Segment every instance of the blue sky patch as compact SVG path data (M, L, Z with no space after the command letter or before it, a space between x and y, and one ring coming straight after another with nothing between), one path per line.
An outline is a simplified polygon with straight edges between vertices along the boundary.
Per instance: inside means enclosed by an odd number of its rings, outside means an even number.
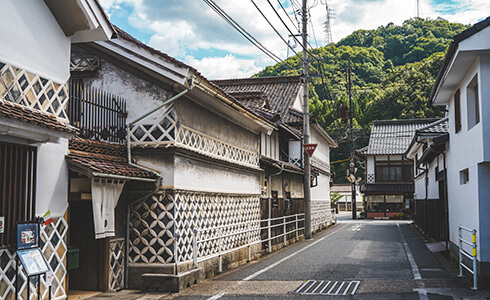
M452 0L431 0L431 4L436 12L443 14L447 14L452 15L457 13L466 11L470 9L468 5L464 5L460 2L462 1Z

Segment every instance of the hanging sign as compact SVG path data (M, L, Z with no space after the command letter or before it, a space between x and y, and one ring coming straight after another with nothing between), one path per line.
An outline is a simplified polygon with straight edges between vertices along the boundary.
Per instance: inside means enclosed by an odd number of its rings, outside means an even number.
M317 148L317 144L303 144L303 146L306 152L308 153L309 157L311 157L316 149Z

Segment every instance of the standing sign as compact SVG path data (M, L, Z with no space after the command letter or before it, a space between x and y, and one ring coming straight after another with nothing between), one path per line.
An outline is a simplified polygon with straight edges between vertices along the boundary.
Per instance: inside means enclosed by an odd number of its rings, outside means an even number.
M317 144L303 144L303 146L306 152L308 153L309 157L313 157L312 156L317 147Z
M5 217L1 216L0 219L0 233L4 233L4 227Z
M18 264L20 262L27 276L27 281L29 282L31 277L37 276L37 299L41 299L40 290L40 276L50 271L49 265L41 250L39 242L40 226L38 221L26 222L17 223L17 252L16 268L18 273ZM19 294L19 288L17 280L18 276L17 272L15 285L16 289L16 299ZM30 293L30 284L27 284L27 294L29 299L31 298ZM51 286L49 286L49 299L51 299Z

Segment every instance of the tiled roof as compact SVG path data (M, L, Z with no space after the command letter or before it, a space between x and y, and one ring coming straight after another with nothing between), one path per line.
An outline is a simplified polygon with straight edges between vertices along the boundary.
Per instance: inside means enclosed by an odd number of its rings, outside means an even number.
M260 162L263 164L268 165L277 165L281 166L282 165L286 171L292 171L296 173L300 173L303 174L304 172L302 168L295 165L291 163L287 162L279 161L265 156L261 156L260 158Z
M299 76L286 76L284 77L265 77L240 79L214 80L213 82L226 92L231 94L249 92L255 92L262 91L269 101L272 110L280 112L292 106L300 91L301 87L301 81Z
M69 124L68 121L58 119L57 117L51 114L17 104L6 100L0 99L0 117L7 118L20 121L29 124L46 128L52 130L68 133L76 133L77 129Z
M303 113L293 108L289 108L285 115L283 120L285 123L292 124L302 124L303 122Z
M448 133L449 131L449 121L448 117L445 117L418 129L417 129L416 133L419 134L441 134Z
M67 156L68 162L70 166L87 171L89 173L96 173L142 178L156 178L155 174L144 170L132 165L128 164L126 154L125 146L121 145L83 139L79 138L75 138L70 141L69 146L69 153Z
M243 104L246 108L250 109L261 108L265 108L270 109L270 105L266 95L261 91L251 91L247 92L234 92L228 93Z
M416 130L425 126L435 121L435 119L413 119L409 120L400 120L378 121L374 121L371 131L368 148L365 154L368 155L389 155L404 154L408 148L415 134Z
M365 184L361 186L361 192L366 193L384 193L388 192L393 193L414 193L414 184L412 183L387 183L385 184Z

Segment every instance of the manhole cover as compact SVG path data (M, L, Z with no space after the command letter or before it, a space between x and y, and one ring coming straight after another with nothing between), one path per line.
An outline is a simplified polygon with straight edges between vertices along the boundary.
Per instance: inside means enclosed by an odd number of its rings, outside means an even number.
M323 281L309 280L302 285L297 289L293 292L298 294L313 295L354 295L360 285L360 281Z

